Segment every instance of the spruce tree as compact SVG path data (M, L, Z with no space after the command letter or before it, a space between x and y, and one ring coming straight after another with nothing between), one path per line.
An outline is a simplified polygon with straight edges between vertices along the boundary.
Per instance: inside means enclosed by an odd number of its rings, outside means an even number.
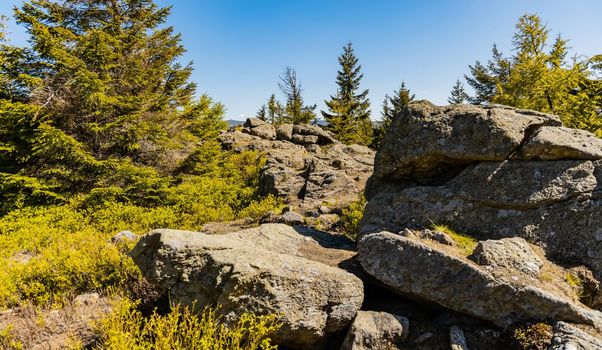
M368 97L368 89L358 92L363 75L357 58L354 53L351 41L344 48L343 53L339 56L338 60L341 67L337 74L336 80L338 87L336 94L324 103L328 106L328 112L320 111L328 124L328 129L334 133L336 138L345 143L350 144L355 143L369 146L372 142L373 132L372 123L370 117L370 103Z
M26 26L35 55L46 68L36 77L41 83L32 95L33 101L41 106L52 127L82 143L84 149L97 159L105 159L111 156L127 157L139 163L153 164L159 155L153 150L173 142L176 135L170 133L170 127L178 118L178 110L191 102L196 86L188 81L192 69L190 65L183 66L177 61L185 51L180 42L180 34L174 34L173 28L164 26L170 8L160 8L150 0L69 0L58 2L46 0L29 1L15 11L17 22Z
M374 131L374 138L371 147L377 150L383 138L386 133L390 128L394 117L401 112L402 109L415 99L415 95L411 94L410 90L406 87L405 82L402 81L400 88L393 93L393 96L386 95L382 105L381 120L375 128Z
M184 51L178 34L174 34L173 28L164 26L170 8L159 8L150 0L68 0L62 1L36 0L26 2L14 12L17 22L24 25L30 37L31 48L14 48L6 43L4 35L0 35L0 190L1 209L50 201L62 201L77 193L93 193L98 196L151 205L165 199L170 174L178 170L178 163L201 147L217 150L214 140L225 125L222 118L224 108L204 96L198 101L193 100L195 85L188 81L191 65L182 66L178 61Z
M279 101L276 98L275 94L272 94L269 99L267 103L267 120L273 125L278 125L284 122L283 111L283 107Z
M267 115L267 111L266 106L267 105L263 104L258 111L255 117L263 121L268 121Z
M447 100L449 104L463 104L468 98L468 96L464 89L464 86L462 82L458 79L457 80L452 89L450 93L450 97Z
M317 105L309 106L304 105L302 94L303 89L300 83L297 79L296 71L290 67L286 67L280 78L278 85L282 92L286 98L286 102L284 107L285 121L294 124L308 124L315 119L315 115L314 111Z

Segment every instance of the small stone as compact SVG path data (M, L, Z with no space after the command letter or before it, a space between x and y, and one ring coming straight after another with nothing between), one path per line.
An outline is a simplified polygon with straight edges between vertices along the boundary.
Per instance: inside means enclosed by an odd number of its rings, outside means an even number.
M390 314L385 312L365 311L358 311L354 320L340 349L343 350L360 350L383 349L391 349L407 338L409 331L409 320L402 316Z
M319 212L323 214L329 214L333 211L330 208L324 205L321 205L319 208Z
M130 242L135 241L138 237L137 235L132 232L128 230L123 230L125 231L121 231L116 234L111 238L111 242L115 244L126 242Z

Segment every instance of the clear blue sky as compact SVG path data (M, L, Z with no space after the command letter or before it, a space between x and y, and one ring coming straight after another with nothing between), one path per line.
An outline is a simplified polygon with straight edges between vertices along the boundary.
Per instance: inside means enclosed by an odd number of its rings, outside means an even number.
M273 92L278 93L277 80L283 68L288 65L295 68L303 86L305 99L308 104L318 103L318 110L324 108L323 100L336 91L334 80L338 66L337 58L346 42L352 41L364 72L362 87L369 88L374 120L380 118L380 106L385 94L396 90L403 79L419 99L428 99L438 104L444 104L454 81L466 74L468 64L487 59L494 41L507 54L516 21L523 13L538 13L554 34L559 33L569 39L573 54L591 55L602 53L602 0L501 0L497 1L461 0L434 1L318 0L158 0L158 4L174 6L169 21L183 36L183 42L188 51L183 60L194 61L195 71L191 79L199 84L199 90L224 103L228 109L227 118L240 119L254 114ZM0 0L0 13L8 15L19 0ZM25 35L12 24L14 43L24 43Z

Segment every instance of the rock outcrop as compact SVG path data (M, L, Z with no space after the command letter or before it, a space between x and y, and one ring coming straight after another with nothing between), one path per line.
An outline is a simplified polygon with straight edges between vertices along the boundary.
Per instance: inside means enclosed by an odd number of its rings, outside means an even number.
M365 272L398 293L419 299L436 303L447 308L489 321L501 327L506 327L518 322L556 320L587 324L602 330L602 313L590 309L543 283L536 284L532 281L526 281L515 275L487 271L471 261L434 246L426 244L417 239L412 239L388 232L380 232L364 236L358 243L358 258Z
M199 307L220 305L219 312L226 320L235 319L243 310L259 314L279 314L282 326L273 338L276 343L296 348L313 348L316 344L325 340L330 333L345 330L353 320L363 301L363 284L357 277L339 268L309 259L316 256L333 266L346 257L344 248L338 255L336 249L329 255L321 254L319 250L330 244L336 245L336 239L330 241L322 234L279 224L269 224L252 229L230 234L218 235L208 235L197 232L166 230L155 230L142 237L131 253L145 278L163 294L168 294L173 302Z
M340 208L348 203L357 199L363 191L367 180L372 171L375 152L366 147L357 145L345 145L335 140L330 133L315 125L297 125L283 124L276 128L258 119L250 118L241 131L231 130L221 135L221 141L224 148L234 150L258 150L266 153L267 161L261 172L260 189L262 195L273 195L284 199L286 203L292 205L303 214L306 210L317 209L324 203Z
M585 131L565 128L556 116L501 106L484 107L463 105L438 107L426 102L418 102L411 105L396 117L376 156L374 174L369 181L366 192L368 201L362 224L364 233L383 230L397 232L407 227L427 227L434 223L448 225L457 231L472 235L479 239L521 237L544 248L546 255L554 260L587 265L599 279L602 274L602 140Z

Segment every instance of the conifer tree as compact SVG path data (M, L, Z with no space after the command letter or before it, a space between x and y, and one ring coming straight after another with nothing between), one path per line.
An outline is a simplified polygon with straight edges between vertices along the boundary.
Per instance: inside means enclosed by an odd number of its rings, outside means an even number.
M128 157L137 162L152 164L158 157L153 151L157 145L166 145L175 141L170 127L178 118L178 110L191 102L195 87L188 79L192 69L190 65L183 66L177 61L185 51L180 42L180 34L174 34L172 27L162 27L170 10L158 7L150 0L69 0L58 2L46 0L29 1L15 11L17 21L25 26L30 36L33 50L45 68L37 77L41 83L32 95L33 101L42 106L51 126L83 144L83 148L96 158L103 159L113 156Z
M402 109L415 99L415 95L411 94L410 90L406 87L405 82L402 81L400 88L393 93L393 96L386 95L382 105L381 120L375 128L374 131L374 139L371 145L372 148L377 149L386 133L390 128L394 117L401 112Z
M449 104L461 104L465 103L468 98L468 96L464 89L464 86L462 82L458 79L457 80L452 89L450 93L450 97L447 100Z
M373 134L372 123L370 117L370 103L368 97L368 89L358 92L363 75L361 72L361 65L358 64L358 58L355 56L351 41L344 48L343 53L339 56L338 60L341 67L337 74L336 80L338 87L336 94L327 101L325 103L328 108L328 112L324 111L321 112L328 124L328 129L334 133L336 138L345 143L350 144L355 143L365 145L371 145Z
M182 66L178 61L184 51L179 36L164 24L170 8L158 8L151 0L67 0L63 1L31 0L14 11L17 22L24 25L30 37L31 49L14 48L6 43L4 34L0 35L0 175L0 209L57 200L64 200L74 193L108 194L123 201L151 204L160 200L169 181L167 175L177 170L179 160L194 152L194 146L217 150L214 140L225 125L222 119L223 107L204 96L198 101L193 100L195 85L188 81L191 65Z
M281 104L276 98L275 94L272 94L269 99L267 103L267 120L273 125L278 125L284 122L283 111L283 107Z
M290 67L286 67L280 78L279 87L286 98L286 102L284 107L285 121L294 124L308 124L315 119L315 115L314 111L317 105L309 106L304 105L302 94L303 89L300 83L297 79L296 71Z
M263 121L268 121L267 114L266 106L267 105L263 104L258 111L255 117Z
M574 59L570 61L566 60L567 52L567 41L558 35L550 46L548 40L550 31L537 15L527 14L520 17L516 25L516 31L513 37L512 44L514 54L510 57L504 57L494 45L491 59L486 66L478 62L473 66L469 66L470 75L465 77L476 93L469 100L473 103L496 103L557 114L567 126L586 129L602 137L602 121L600 99L596 97L599 80L591 74L595 66L593 58L584 60Z

